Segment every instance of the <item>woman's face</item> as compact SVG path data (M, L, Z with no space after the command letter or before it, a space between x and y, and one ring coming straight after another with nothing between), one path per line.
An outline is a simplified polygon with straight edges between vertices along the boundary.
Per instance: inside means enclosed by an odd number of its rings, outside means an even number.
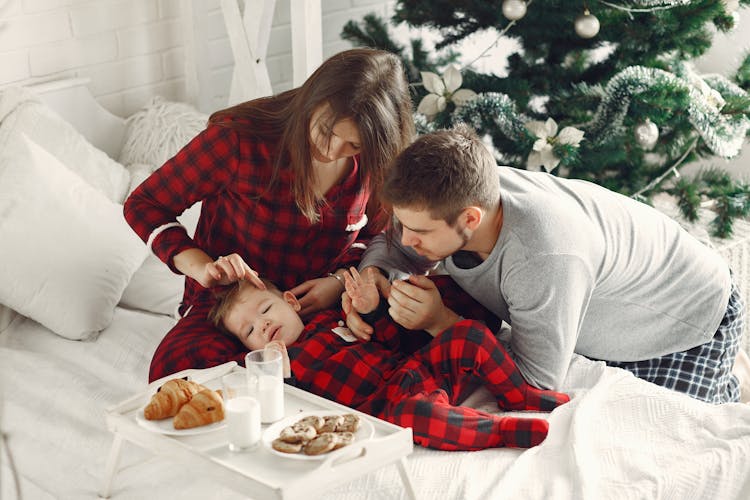
M361 141L358 127L351 119L345 118L336 122L331 126L328 119L329 109L328 105L322 105L313 112L310 124L310 146L313 159L322 163L329 163L341 159L351 157L361 152Z

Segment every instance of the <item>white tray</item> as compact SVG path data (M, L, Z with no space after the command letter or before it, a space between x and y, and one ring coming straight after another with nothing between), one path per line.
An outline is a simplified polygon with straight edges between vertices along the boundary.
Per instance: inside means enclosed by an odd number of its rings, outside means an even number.
M305 461L293 460L275 455L261 446L249 452L235 453L229 451L224 428L197 435L179 436L154 433L142 427L136 422L136 414L149 400L154 391L167 379L185 376L199 383L206 383L240 367L234 362L203 370L187 370L154 382L143 392L107 409L106 418L108 428L115 436L105 472L104 484L100 496L108 499L116 471L120 448L124 439L158 455L164 455L193 467L229 487L258 500L307 498L392 463L397 466L408 496L415 497L405 466L405 459L413 450L412 429L403 428L285 384L285 416L292 416L303 411L322 411L335 410L344 413L355 413L372 424L375 430L373 438L352 444L347 451L320 461Z

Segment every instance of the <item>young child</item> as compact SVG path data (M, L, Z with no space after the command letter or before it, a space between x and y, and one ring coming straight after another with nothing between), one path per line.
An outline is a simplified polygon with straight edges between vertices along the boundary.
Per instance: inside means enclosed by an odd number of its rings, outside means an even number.
M406 336L422 333L403 330L387 316L371 274L364 279L353 267L346 277L346 289L352 300L352 306L361 314L369 314L375 332L370 342L358 342L341 327L339 311L322 311L304 325L298 314L301 305L290 291L281 292L269 283L266 290L261 290L248 281L241 281L223 294L209 316L215 324L234 335L250 350L260 349L271 341L286 345L292 374L298 387L404 427L412 427L416 444L444 450L476 450L502 446L524 448L535 446L544 440L549 429L545 419L496 416L467 407L457 406L480 382L490 390L502 409L549 411L570 400L566 394L537 389L527 384L511 359L489 329L480 321L463 319L440 333L425 346L411 355L400 349Z

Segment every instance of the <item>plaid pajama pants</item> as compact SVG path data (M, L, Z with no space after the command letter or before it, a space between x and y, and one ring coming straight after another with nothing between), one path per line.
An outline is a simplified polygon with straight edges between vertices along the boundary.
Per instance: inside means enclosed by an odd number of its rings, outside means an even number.
M483 323L473 320L463 320L442 332L429 344L415 353L387 383L380 417L398 425L412 428L415 442L423 446L447 450L476 450L502 446L524 448L535 446L543 441L548 431L548 422L540 418L520 418L489 414L472 408L457 406L479 384L485 385L496 398L499 409L549 411L570 400L567 395L552 391L537 389L526 382L508 354L490 330Z
M633 362L623 362L605 361L607 365L622 368L631 372L637 377L667 388L685 393L696 399L715 404L739 401L740 393L738 380L731 372L739 349L744 323L744 306L738 287L732 282L732 289L725 314L714 336L709 342L697 346L686 351L678 352L652 359Z

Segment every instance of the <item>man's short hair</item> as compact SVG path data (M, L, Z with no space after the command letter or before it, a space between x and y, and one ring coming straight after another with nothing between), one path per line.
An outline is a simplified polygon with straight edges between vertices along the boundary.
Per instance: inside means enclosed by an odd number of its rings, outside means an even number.
M499 200L499 182L496 162L492 154L472 129L464 124L459 124L452 129L433 132L422 136L400 153L389 170L383 189L384 200L392 206L423 210L428 210L434 219L443 220L453 225L464 208L473 205L488 209L495 207Z

